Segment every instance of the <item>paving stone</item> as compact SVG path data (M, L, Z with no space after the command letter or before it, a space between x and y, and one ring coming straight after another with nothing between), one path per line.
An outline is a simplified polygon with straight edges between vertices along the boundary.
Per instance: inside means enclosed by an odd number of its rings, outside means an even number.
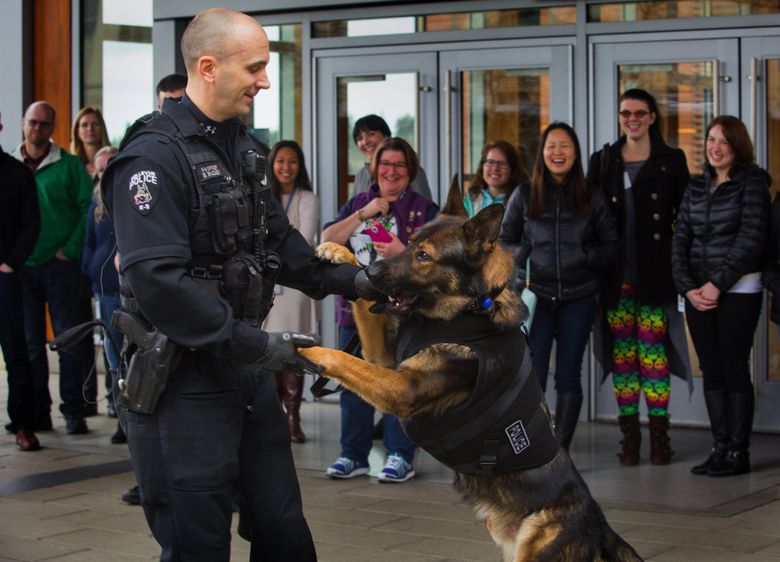
M728 518L716 516L705 516L671 513L663 513L663 517L660 518L665 525L682 528L699 529L714 529L726 527L731 523ZM640 524L657 524L659 521L660 512L617 509L609 509L604 512L607 519L610 523L614 522L626 522Z
M351 526L363 528L373 528L378 527L399 519L403 517L396 514L378 512L352 509L347 509L329 508L314 506L308 506L305 510L305 515L308 521L336 521L341 525Z
M140 536L135 534L112 531L103 529L87 528L48 537L46 542L57 544L62 544L78 546L83 548L102 549L109 545L112 551L144 557L159 556L160 547L151 536Z
M20 561L24 562L48 559L58 555L62 555L77 552L84 549L74 545L56 544L44 541L38 541L8 534L4 532L0 534L0 553L14 561Z
M413 535L433 537L446 537L470 540L483 540L488 536L483 522L468 523L456 521L443 522L436 520L413 517L407 517L389 522L377 528L378 530L408 533Z
M393 500L385 500L365 506L359 507L363 511L373 511L419 517L423 517L434 518L440 520L448 520L470 522L477 520L477 517L474 511L470 506L462 505L456 505L427 502L429 501L399 500L391 499Z
M324 543L348 546L362 546L372 548L378 551L382 551L415 541L418 537L398 532L381 531L376 529L367 529L317 521L309 521L309 525L316 544Z
M140 508L136 507L125 514L108 513L90 510L85 510L52 518L52 520L70 524L74 526L109 530L148 536L150 532L145 518Z
M39 539L71 531L79 528L73 524L52 519L42 519L35 517L21 515L11 512L2 512L0 515L0 528L5 533L15 536L31 539Z
M411 554L425 554L435 556L443 556L449 559L467 560L478 562L495 560L497 562L501 562L501 552L486 532L486 541L471 541L448 538L433 538L427 537L418 539L413 542L396 547L392 550Z
M671 545L701 547L715 549L727 549L739 552L752 552L765 548L776 541L776 537L768 537L757 535L729 532L721 530L709 530L683 529L657 525L642 525L623 535L624 539L631 543L632 539L637 539Z
M776 562L780 560L779 556L767 556L759 554L739 552L725 549L711 549L682 546L673 548L648 559L647 562Z
M54 562L138 562L144 560L151 560L150 556L137 556L129 554L116 552L115 550L97 549L88 549L62 556L57 556L50 559ZM159 554L153 558L159 560Z
M61 506L45 503L18 500L16 497L0 497L0 514L12 514L15 516L25 516L38 518L42 519L64 515L81 511L80 508L68 506Z

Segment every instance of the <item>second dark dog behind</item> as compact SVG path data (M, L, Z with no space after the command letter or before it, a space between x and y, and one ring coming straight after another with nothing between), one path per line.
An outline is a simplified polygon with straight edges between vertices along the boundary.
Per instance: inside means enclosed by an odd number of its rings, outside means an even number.
M352 305L365 360L340 351L319 347L300 349L300 353L325 368L324 375L337 380L376 407L404 419L406 432L416 443L456 472L455 486L486 523L487 530L502 551L504 562L575 561L636 561L642 559L610 526L566 452L559 446L547 406L531 366L528 348L519 327L526 310L510 286L513 258L496 242L504 210L500 205L489 206L468 221L458 185L454 182L442 215L415 234L402 254L374 262L366 271L374 285L389 296L385 314L374 314L368 310L372 303L358 301ZM354 264L354 257L345 247L328 243L317 249L321 258Z

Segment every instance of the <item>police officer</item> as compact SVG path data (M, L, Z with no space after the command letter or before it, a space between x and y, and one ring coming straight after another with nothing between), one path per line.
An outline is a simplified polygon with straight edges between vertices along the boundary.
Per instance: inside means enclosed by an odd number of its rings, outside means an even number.
M255 94L270 86L266 72L270 47L264 30L252 17L217 7L197 14L184 32L181 45L189 81L182 101L165 100L161 113L149 115L134 126L104 177L105 197L115 224L127 307L179 346L167 382L151 414L127 411L127 431L133 463L148 524L162 548L161 561L224 561L229 560L231 505L237 491L252 532L251 560L304 562L316 559L313 541L302 512L300 492L293 464L288 427L268 371L312 368L295 350L295 345L313 345L313 337L263 332L258 326L268 302L257 306L258 278L268 287L275 253L281 264L277 282L319 298L335 292L351 298L375 294L363 272L354 266L327 264L316 259L302 235L291 227L278 201L264 197L263 153L236 117L249 114Z

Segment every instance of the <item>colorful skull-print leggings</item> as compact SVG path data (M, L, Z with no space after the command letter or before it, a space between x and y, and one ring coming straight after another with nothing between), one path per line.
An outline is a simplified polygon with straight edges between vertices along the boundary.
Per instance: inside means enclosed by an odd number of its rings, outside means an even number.
M607 311L607 318L613 338L613 374L614 392L617 399L620 415L629 415L639 412L640 392L644 392L649 416L667 416L670 386L670 376L664 344L667 336L668 320L665 310L660 306L638 306L636 286L624 283L621 288L617 309Z

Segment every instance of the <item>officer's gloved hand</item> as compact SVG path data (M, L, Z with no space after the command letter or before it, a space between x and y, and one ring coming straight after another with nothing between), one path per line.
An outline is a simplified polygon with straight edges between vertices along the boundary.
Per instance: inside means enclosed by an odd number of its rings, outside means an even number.
M311 362L297 352L297 347L313 347L321 344L321 336L294 332L269 332L267 345L263 356L256 361L267 369L274 372L290 371L300 375L311 374L319 374L323 369L319 366Z
M354 279L354 286L355 292L359 298L372 301L386 301L386 295L378 290L368 277L365 268L362 268L357 274Z

